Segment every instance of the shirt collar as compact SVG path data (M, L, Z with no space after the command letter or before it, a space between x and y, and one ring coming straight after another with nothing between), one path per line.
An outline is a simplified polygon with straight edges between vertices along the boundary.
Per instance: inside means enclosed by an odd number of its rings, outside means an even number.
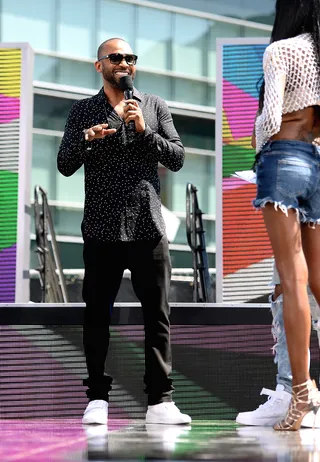
M141 102L142 100L142 93L134 87L133 97L137 99Z
M134 87L133 92L133 98L139 100L141 103L142 99L142 94L139 90ZM99 92L97 96L104 100L107 99L105 94L104 92L104 88L102 87Z

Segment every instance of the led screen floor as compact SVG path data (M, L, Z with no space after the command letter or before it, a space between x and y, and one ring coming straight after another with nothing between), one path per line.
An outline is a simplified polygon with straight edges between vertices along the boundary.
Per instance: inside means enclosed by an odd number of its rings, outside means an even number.
M239 427L232 421L195 421L189 426L145 425L142 420L110 420L107 426L82 426L79 419L55 419L13 420L0 420L0 462L43 462L104 461L121 460L125 461L162 460L187 461L191 460L236 461L262 461L305 462L318 461L320 457L320 430L304 429L297 432L274 432L272 428L256 427Z

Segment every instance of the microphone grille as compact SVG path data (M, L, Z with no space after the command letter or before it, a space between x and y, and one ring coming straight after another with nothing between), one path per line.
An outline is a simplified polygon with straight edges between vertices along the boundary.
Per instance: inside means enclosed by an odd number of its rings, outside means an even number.
M133 81L131 76L129 75L125 75L127 76L122 76L119 81L120 86L121 90L125 91L126 90L132 90L133 88Z

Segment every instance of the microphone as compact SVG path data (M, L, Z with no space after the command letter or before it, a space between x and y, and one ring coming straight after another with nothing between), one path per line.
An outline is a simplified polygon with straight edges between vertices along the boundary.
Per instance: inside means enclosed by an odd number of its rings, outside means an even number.
M129 75L125 75L127 76L122 76L119 81L119 83L121 90L123 90L124 94L124 98L127 100L133 98L133 81L131 76ZM132 119L128 124L127 126L128 132L128 141L132 141L133 135L134 137L133 132L136 132L135 123Z
M119 81L120 87L123 92L124 92L124 96L126 100L128 99L132 99L133 95L133 81L131 76L129 75L125 75L127 76L122 76Z

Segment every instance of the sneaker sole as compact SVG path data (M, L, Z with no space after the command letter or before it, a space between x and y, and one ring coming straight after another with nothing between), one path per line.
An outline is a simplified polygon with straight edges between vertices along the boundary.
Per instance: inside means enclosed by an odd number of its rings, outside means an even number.
M166 421L160 421L156 419L146 419L145 423L148 424L166 425L187 425L191 424L191 420L189 421L182 421L184 422L178 421L170 421L172 422Z
M83 418L82 420L82 424L87 425L106 425L108 421L108 419L101 420L97 419L93 420L91 419L87 419Z
M285 417L285 415L281 416L277 417L279 418L267 419L260 419L255 421L243 419L237 417L236 419L236 423L243 425L250 426L272 426L274 425Z

